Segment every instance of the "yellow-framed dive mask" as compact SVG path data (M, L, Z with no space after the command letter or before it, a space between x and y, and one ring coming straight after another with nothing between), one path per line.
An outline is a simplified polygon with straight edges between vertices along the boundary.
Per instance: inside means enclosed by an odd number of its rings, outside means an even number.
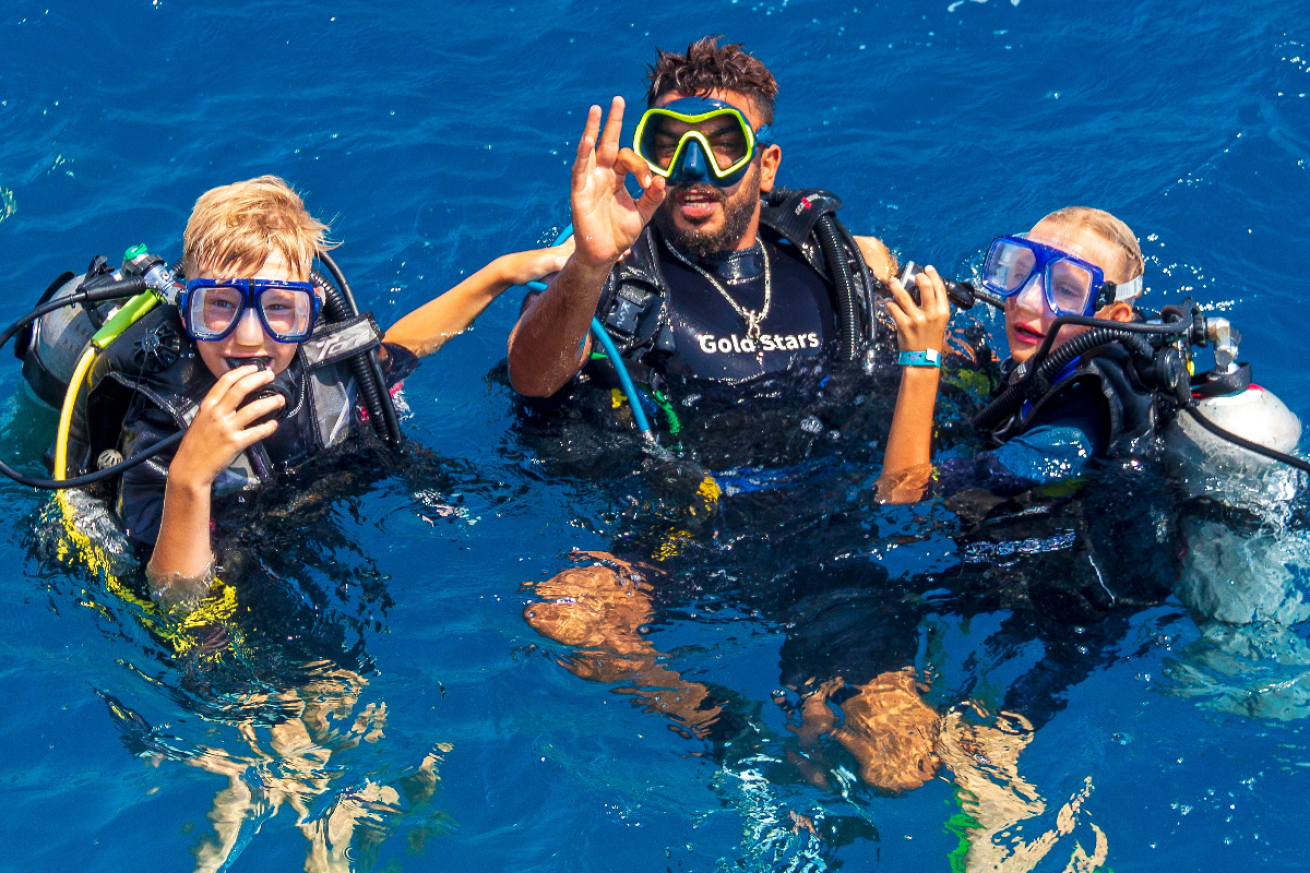
M634 135L634 150L650 167L654 173L674 183L706 183L720 187L730 187L743 177L760 147L766 145L762 138L768 133L767 124L757 133L741 110L723 101L698 97L685 97L661 107L652 107L643 114Z

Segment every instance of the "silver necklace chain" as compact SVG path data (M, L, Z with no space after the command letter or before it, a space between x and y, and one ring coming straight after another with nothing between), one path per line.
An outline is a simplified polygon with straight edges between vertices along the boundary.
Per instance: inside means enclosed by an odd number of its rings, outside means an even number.
M758 343L761 333L761 324L768 316L771 305L771 271L767 248L761 241L760 245L763 266L764 288L764 299L762 307L757 313L742 306L730 295L725 287L709 272L679 251L666 240L666 246L675 258L701 275L714 287L746 323L747 337Z

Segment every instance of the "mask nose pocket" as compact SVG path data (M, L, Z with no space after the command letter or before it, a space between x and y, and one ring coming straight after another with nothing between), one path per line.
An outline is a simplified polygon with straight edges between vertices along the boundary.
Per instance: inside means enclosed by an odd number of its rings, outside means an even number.
M711 182L708 164L709 159L698 140L692 137L686 144L683 155L672 177L674 182Z

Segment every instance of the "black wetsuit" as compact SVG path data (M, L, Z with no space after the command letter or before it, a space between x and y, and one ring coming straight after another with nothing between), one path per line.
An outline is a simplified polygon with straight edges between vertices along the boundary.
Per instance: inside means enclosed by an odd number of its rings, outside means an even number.
M153 547L161 522L168 467L172 463L173 452L165 452L147 462L125 472L120 480L115 509L128 537L142 550ZM316 451L315 428L312 405L306 399L306 383L300 361L294 360L288 369L294 374L291 381L295 388L288 413L272 436L260 442L251 457L261 478L267 478L287 471L308 460ZM175 433L179 429L173 416L142 395L133 397L123 420L121 445L125 459ZM386 353L379 356L383 364L383 374L389 388L397 385L417 367L418 359L409 349L384 343ZM191 400L199 402L217 381L206 370L190 380L185 392Z
M693 259L676 251L665 240L661 268L669 288L665 317L673 339L672 353L651 361L667 375L727 382L739 382L766 374L789 370L802 359L821 357L830 351L837 335L829 285L807 265L795 247L787 243L761 242L749 250L709 259ZM745 319L724 296L725 291L744 311L760 313L766 304L766 278L768 311L760 322L758 336L751 336Z

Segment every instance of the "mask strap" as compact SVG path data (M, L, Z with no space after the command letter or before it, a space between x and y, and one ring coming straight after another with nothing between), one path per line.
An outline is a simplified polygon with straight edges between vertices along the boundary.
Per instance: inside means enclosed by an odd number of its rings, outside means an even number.
M1096 304L1098 309L1112 303L1134 300L1143 293L1143 276L1139 276L1125 283L1117 285L1111 282L1107 282L1102 285L1097 296Z

